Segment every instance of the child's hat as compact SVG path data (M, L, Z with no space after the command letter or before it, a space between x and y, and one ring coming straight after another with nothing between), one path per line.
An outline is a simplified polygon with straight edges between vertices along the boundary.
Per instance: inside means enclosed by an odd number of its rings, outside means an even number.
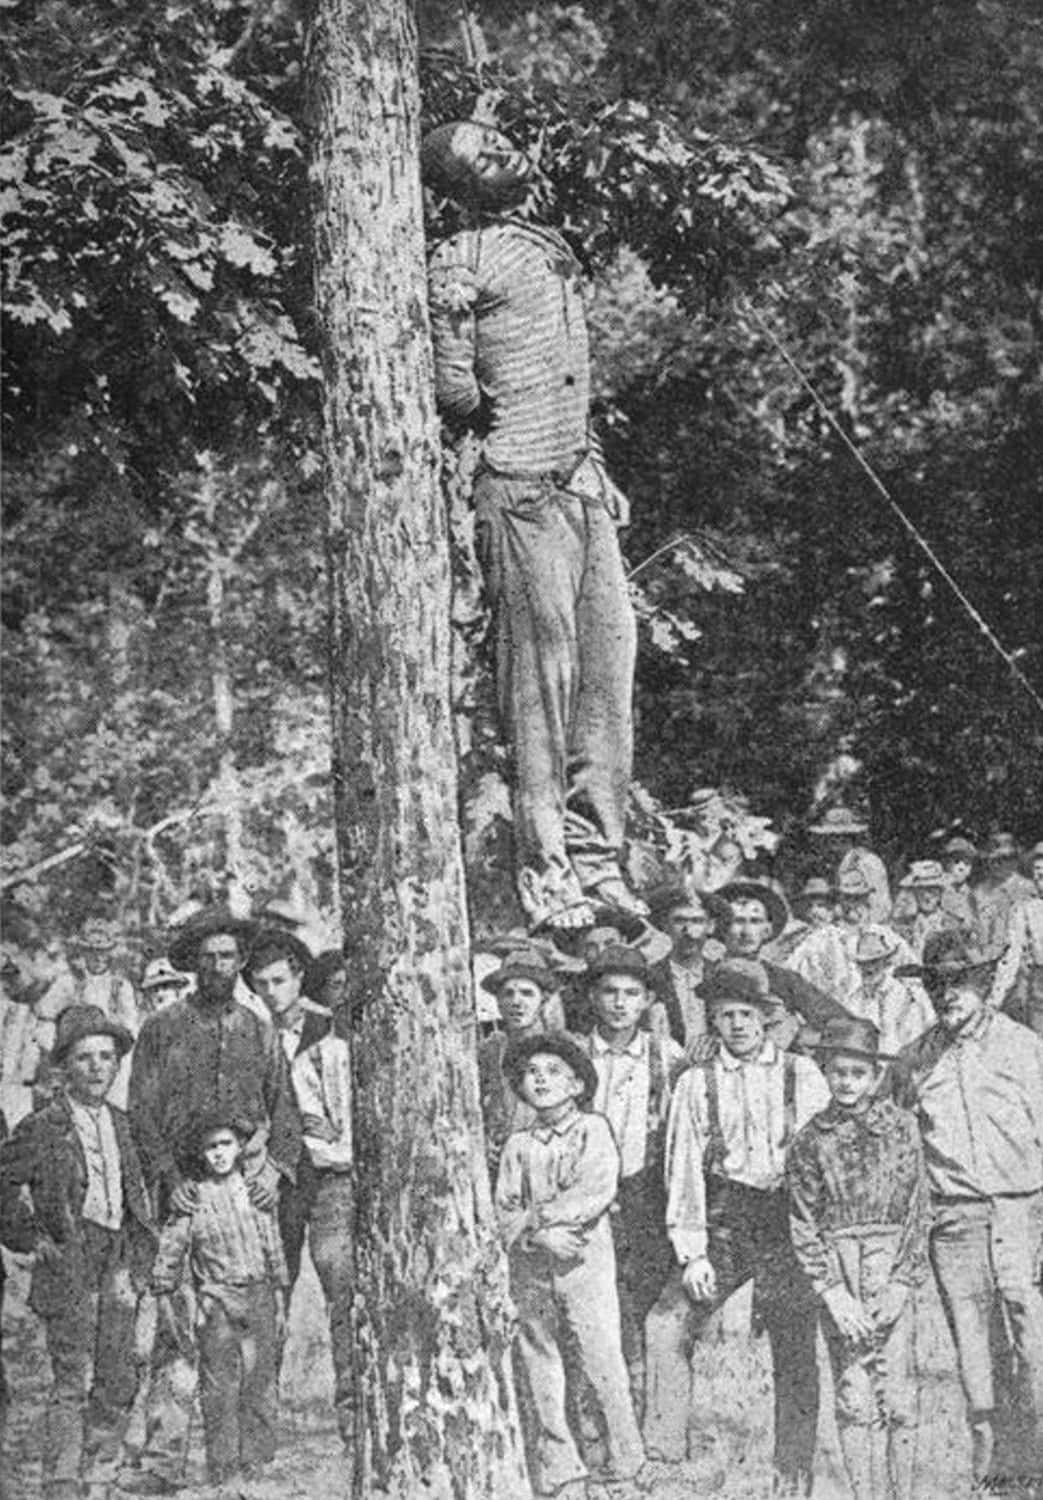
M505 955L500 967L484 978L481 982L484 989L496 995L512 979L527 979L537 984L547 993L559 987L560 978L541 951L537 947L518 948Z
M814 1051L820 1055L840 1054L861 1057L874 1062L890 1060L890 1055L880 1052L880 1033L875 1024L868 1020L851 1017L834 1017L827 1022L814 1045Z
M559 1057L567 1064L581 1081L583 1090L577 1102L582 1106L589 1104L597 1091L598 1075L591 1059L578 1043L564 1033L545 1033L518 1039L509 1045L504 1055L502 1072L516 1093L520 1093L524 1074L532 1056L548 1054Z
M55 1039L51 1054L52 1063L58 1064L62 1062L71 1048L79 1041L92 1036L108 1036L115 1041L119 1055L123 1056L133 1047L134 1038L128 1029L110 1017L98 1006L74 1004L65 1008L57 1018Z

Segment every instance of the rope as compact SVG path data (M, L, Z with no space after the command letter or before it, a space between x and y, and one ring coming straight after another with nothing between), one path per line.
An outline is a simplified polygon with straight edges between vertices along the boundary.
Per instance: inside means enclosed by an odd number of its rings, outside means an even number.
M911 519L894 499L859 448L849 436L810 380L757 309L744 299L745 310L764 333L810 397L831 428L838 436L894 515L953 593L975 625L996 652L1039 711L1043 715L1043 696L1023 671L1010 651L1005 647L979 610Z

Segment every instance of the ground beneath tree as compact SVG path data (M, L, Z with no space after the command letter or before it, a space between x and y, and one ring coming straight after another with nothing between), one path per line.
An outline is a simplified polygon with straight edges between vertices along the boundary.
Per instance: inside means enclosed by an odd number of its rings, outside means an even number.
M732 1333L697 1355L697 1394L693 1412L692 1457L670 1481L656 1484L652 1500L688 1500L704 1496L720 1500L764 1500L770 1493L771 1398L765 1342L752 1343L739 1332L744 1320L741 1310L728 1319ZM331 1405L332 1378L319 1288L311 1266L306 1264L295 1296L283 1375L279 1454L265 1477L237 1486L228 1495L246 1500L345 1500L350 1493L350 1472L336 1434ZM968 1445L951 1348L932 1287L927 1289L918 1308L917 1337L918 1359L923 1372L916 1500L952 1500L969 1492ZM4 1321L5 1360L13 1396L3 1456L3 1500L39 1500L40 1417L49 1374L38 1322L26 1309L27 1271L8 1258L11 1267ZM848 1493L840 1471L828 1373L824 1371L820 1451L817 1465L816 1500L844 1500ZM205 1485L199 1421L194 1429L188 1488L180 1492L181 1500L215 1500L215 1491ZM141 1425L137 1414L130 1436L140 1441ZM592 1487L591 1500L600 1500L604 1492Z

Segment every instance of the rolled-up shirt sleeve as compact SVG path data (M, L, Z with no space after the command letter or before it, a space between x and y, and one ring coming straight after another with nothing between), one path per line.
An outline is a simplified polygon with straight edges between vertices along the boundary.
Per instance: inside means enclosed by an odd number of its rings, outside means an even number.
M678 1261L683 1265L706 1256L708 1247L704 1169L704 1158L707 1145L707 1131L705 1115L705 1084L701 1069L691 1067L681 1077L676 1086L668 1120L665 1156L665 1178L667 1195L666 1224L668 1236Z

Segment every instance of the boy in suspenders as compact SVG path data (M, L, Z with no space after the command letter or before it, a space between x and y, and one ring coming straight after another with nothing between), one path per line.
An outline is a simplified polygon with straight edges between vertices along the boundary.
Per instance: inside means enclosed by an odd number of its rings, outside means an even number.
M684 1461L691 1393L690 1359L694 1343L704 1337L716 1309L752 1278L758 1319L770 1339L775 1392L774 1462L777 1494L810 1494L818 1404L818 1381L815 1350L816 1314L814 1294L797 1265L790 1241L784 1175L786 1150L794 1133L830 1101L825 1081L811 1060L781 1051L765 1034L765 1022L776 1004L761 964L735 958L716 966L702 987L721 1046L717 1056L686 1071L678 1082L671 1105L666 1144L667 1231L678 1263L647 1320L645 1441L649 1457L675 1463Z

